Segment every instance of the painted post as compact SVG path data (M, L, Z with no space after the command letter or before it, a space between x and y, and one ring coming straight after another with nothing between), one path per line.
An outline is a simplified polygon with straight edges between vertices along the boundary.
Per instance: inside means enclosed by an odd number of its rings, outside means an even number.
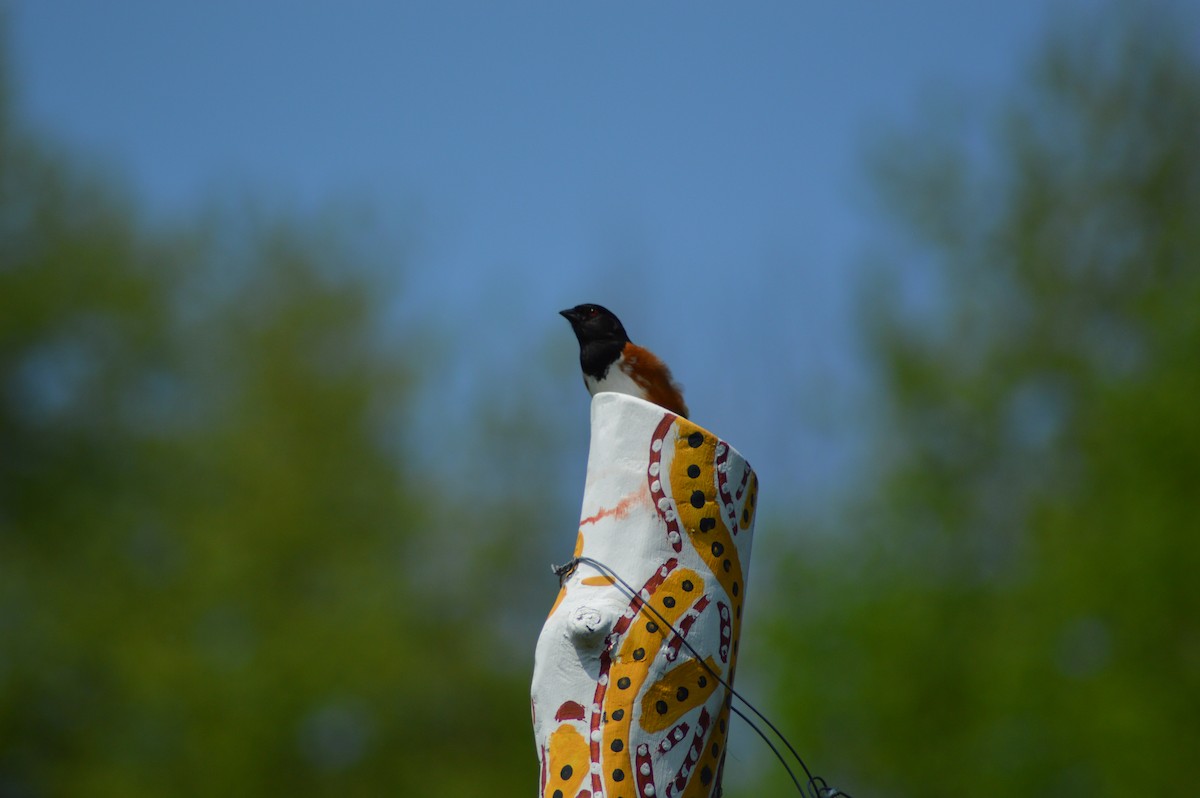
M757 494L757 478L742 456L715 435L653 404L619 393L596 394L591 408L591 441L583 502L573 569L563 574L563 583L538 640L532 686L533 723L540 764L541 798L706 798L719 795L729 727L730 694L715 675L732 684L736 665ZM634 597L607 569L638 591Z

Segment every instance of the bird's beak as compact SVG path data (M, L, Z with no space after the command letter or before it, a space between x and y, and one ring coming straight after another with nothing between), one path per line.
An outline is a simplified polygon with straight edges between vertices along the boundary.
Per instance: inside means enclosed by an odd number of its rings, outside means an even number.
M565 318L570 322L571 322L573 325L578 318L577 314L573 308L559 311L559 315L563 316Z

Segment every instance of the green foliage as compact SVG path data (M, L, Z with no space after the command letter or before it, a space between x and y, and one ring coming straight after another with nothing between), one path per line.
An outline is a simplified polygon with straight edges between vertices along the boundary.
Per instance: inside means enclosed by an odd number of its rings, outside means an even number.
M1200 67L1168 26L1127 14L1080 26L1050 42L1028 86L982 146L976 130L931 128L891 141L881 160L881 186L894 216L908 235L895 249L928 268L910 305L884 271L867 307L884 411L876 434L877 478L845 516L854 536L831 561L809 564L809 550L785 567L794 592L779 599L774 628L781 645L780 699L790 716L806 722L797 736L817 770L858 796L916 796L1189 794L1196 786L1189 759L1200 734L1200 547L1197 487L1200 474L1200 174Z
M380 320L393 289L381 271L362 266L344 228L323 218L274 221L225 213L173 231L147 227L133 202L21 130L7 105L0 110L0 652L0 795L524 795L536 780L525 669L508 667L470 582L426 578L428 536L457 497L422 473L406 444L385 433L404 419L424 368L415 331L392 348L380 343Z

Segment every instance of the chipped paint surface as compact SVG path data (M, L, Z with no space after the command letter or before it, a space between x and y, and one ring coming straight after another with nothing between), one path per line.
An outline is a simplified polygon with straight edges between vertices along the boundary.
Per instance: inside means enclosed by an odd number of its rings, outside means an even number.
M538 641L532 689L535 737L540 761L539 797L554 798L708 797L718 794L728 734L729 693L714 675L733 683L757 498L757 480L751 468L732 447L704 429L653 404L623 394L601 393L593 398L591 445L580 524L574 553L602 562L638 591L635 597L600 569L582 562L565 579Z

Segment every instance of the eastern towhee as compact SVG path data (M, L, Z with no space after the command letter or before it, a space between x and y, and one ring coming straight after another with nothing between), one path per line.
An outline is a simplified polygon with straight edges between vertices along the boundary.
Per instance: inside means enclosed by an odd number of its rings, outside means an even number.
M585 385L591 395L606 391L627 394L652 402L684 418L688 417L688 410L682 396L681 388L673 379L668 367L651 352L631 342L622 324L612 312L598 305L583 304L560 312L571 324L580 345L580 360Z

